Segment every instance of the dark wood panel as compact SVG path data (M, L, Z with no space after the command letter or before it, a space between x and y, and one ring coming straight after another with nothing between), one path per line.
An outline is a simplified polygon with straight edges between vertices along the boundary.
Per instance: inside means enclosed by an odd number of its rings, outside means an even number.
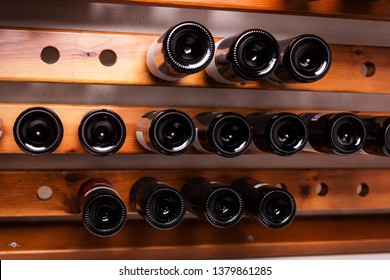
M230 1L226 0L203 0L199 1L191 0L83 0L90 2L104 2L109 3L134 4L164 6L190 8L194 8L220 10L227 10L271 13L313 16L339 17L344 18L364 19L386 21L390 20L390 3L385 0L372 1L366 0L341 0L293 1L271 0L264 0L260 1L252 0Z
M40 221L28 222L15 221L11 222L1 222L0 233L0 241L2 245L0 252L1 259L181 259L263 257L301 255L390 252L390 226L387 215L360 215L358 216L322 216L298 217L289 227L279 230L270 230L257 223L244 219L238 226L228 229L218 229L198 220L192 219L187 219L178 227L169 231L159 231L138 220L129 220L123 230L113 237L104 239L93 236L83 228L81 221L69 221L47 222Z

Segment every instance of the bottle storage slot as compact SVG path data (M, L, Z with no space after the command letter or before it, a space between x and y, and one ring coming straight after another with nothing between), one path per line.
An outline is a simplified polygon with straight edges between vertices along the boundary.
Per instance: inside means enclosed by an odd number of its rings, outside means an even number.
M0 209L0 217L33 216L47 217L52 216L76 216L80 214L77 203L77 194L80 187L87 179L102 178L110 182L115 188L128 209L128 214L134 217L139 217L135 209L130 203L130 190L136 181L144 177L154 177L179 191L187 181L200 176L211 181L229 185L235 180L241 177L249 177L274 186L283 186L296 200L297 215L312 213L330 213L346 211L381 211L385 209L390 209L390 202L387 197L388 191L388 183L387 179L390 175L390 170L384 169L343 169L339 170L327 169L312 170L308 169L264 169L260 170L228 169L158 170L143 170L127 170L43 171L1 171L0 181L2 186L1 199L10 203Z
M285 1L265 0L259 1L253 0L249 0L233 2L228 0L205 0L201 1L189 0L173 1L175 0L87 0L91 2L98 2L126 4L149 5L191 8L222 10L248 11L257 12L285 14L313 16L319 16L347 18L373 20L390 21L390 5L388 1L383 0L379 1L361 0L334 0L328 1L322 0L312 1L308 0L302 1Z
M0 32L1 41L0 48L0 81L50 82L111 84L196 87L207 87L269 89L317 91L390 93L386 78L390 73L390 48L330 44L332 55L332 64L329 71L324 78L316 82L307 84L302 83L277 85L263 81L250 81L232 85L225 85L214 81L207 75L205 70L182 78L174 82L163 81L152 76L147 67L146 58L149 47L159 35L141 34L76 31L63 31L39 29L8 29L2 28ZM362 67L368 69L362 72Z

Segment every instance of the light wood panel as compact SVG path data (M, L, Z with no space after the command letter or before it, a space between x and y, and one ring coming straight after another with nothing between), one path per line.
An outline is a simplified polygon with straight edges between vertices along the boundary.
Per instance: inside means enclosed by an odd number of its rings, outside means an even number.
M310 16L322 16L347 18L364 19L386 21L390 20L390 3L385 0L374 1L364 0L341 0L293 1L271 0L264 0L260 1L252 0L230 1L226 0L202 0L198 1L192 0L83 0L90 2L98 2L148 5L207 9L244 11L261 12L286 14Z
M243 219L238 226L227 229L218 229L198 220L192 219L184 220L180 226L168 231L159 231L138 220L129 220L123 230L115 236L108 238L99 238L92 235L84 229L81 221L68 221L46 222L37 220L29 222L25 222L18 220L11 222L0 222L0 241L2 245L0 251L0 259L7 259L189 259L267 257L280 256L330 254L388 252L390 248L390 225L388 221L388 215L361 215L357 216L325 216L297 217L289 227L279 230L268 229L255 222Z
M0 217L33 216L67 216L78 215L78 207L76 201L77 192L81 184L90 178L101 177L111 182L116 188L128 207L129 213L138 216L129 205L129 192L135 181L144 176L154 176L178 189L188 180L196 176L203 176L210 180L230 184L233 180L242 176L250 176L271 184L284 184L295 198L297 203L298 213L320 213L332 211L381 211L390 209L390 192L388 187L390 175L390 169L343 169L339 170L331 169L321 169L317 170L305 169L268 169L258 170L250 169L246 170L216 169L205 170L191 169L181 170L107 170L95 171L91 170L79 171L75 170L61 171L0 171L0 184L2 189L0 199L5 203L0 209ZM37 198L37 191L40 186L51 186L54 195L48 200L42 201ZM364 197L357 195L357 186L363 183L369 186L368 195ZM328 185L328 193L324 196L317 195L316 188L321 183Z
M0 81L53 82L80 83L114 84L197 87L206 87L266 89L349 92L359 92L390 93L390 88L387 78L390 74L390 48L361 46L337 45L331 45L333 57L333 63L326 77L317 82L309 84L298 84L278 86L262 82L250 82L243 84L231 86L226 86L213 81L207 77L205 71L184 78L177 82L165 82L157 80L148 72L145 61L146 52L150 44L156 39L157 35L98 32L31 29L0 29ZM41 60L41 53L44 48L50 46L57 48L60 54L59 60L53 64L47 64ZM117 62L112 66L108 67L101 64L99 60L100 53L105 50L113 50L117 56ZM364 77L360 71L361 65L367 61L372 62L376 68L375 74L371 77Z

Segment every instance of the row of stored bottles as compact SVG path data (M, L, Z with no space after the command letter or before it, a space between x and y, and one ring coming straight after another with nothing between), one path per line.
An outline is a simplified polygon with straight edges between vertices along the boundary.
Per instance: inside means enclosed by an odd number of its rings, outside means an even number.
M164 230L171 229L179 225L187 210L191 213L217 227L224 228L236 225L244 214L270 228L278 229L287 226L293 221L296 211L296 204L292 195L286 190L261 182L249 177L242 177L235 180L229 185L217 182L210 181L202 177L196 177L184 183L180 191L165 183L153 177L143 177L134 183L130 190L130 205L153 227ZM81 185L78 194L78 203L85 227L92 233L98 236L111 236L119 232L125 224L127 215L126 204L115 190L114 186L106 180L101 178L92 178Z
M250 29L229 37L222 39L215 44L213 37L209 30L201 24L194 22L182 22L172 27L158 38L150 47L147 53L147 65L150 72L155 76L166 81L176 81L188 75L196 73L205 69L209 76L218 82L225 84L233 84L266 79L270 82L278 84L289 83L306 83L318 81L325 76L331 66L331 50L325 41L318 36L306 34L278 42L269 32L259 29Z
M348 112L334 113L304 113L299 115L287 112L255 112L244 116L234 112L202 112L190 117L185 111L173 109L165 109L152 111L145 113L136 121L132 130L133 138L146 150L167 155L179 155L187 151L192 147L203 153L212 153L227 157L236 157L250 150L287 156L296 154L302 150L343 155L351 154L363 151L367 153L386 156L390 155L390 116L380 116L356 115ZM60 116L50 109L45 107L30 107L18 115L13 125L14 140L22 151L35 155L41 155L48 154L56 150L62 142L64 129ZM115 153L120 150L126 139L126 126L120 115L112 110L104 109L96 109L85 114L80 121L78 127L78 139L84 149L91 154L97 156L107 156Z

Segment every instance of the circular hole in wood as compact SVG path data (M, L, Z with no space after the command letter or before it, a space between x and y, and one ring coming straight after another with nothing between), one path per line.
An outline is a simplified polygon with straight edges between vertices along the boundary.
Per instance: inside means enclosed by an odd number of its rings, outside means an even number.
M52 197L53 193L53 191L51 187L47 186L40 186L37 191L37 195L38 199L43 200L43 201L48 200Z
M362 64L360 70L363 76L367 77L371 77L375 74L376 68L374 63L370 62L366 62Z
M48 46L43 49L41 53L41 60L47 64L52 64L56 63L59 59L60 58L60 54L57 48L50 46Z
M369 191L369 187L366 183L362 183L358 185L356 191L359 196L364 197L368 195Z
M275 187L280 188L286 190L287 190L287 185L283 183L279 183L275 185Z
M317 195L322 196L328 195L327 194L329 190L328 186L324 183L319 183L316 187L315 189L317 194Z
M112 66L116 63L117 59L117 56L115 52L111 50L104 50L100 53L99 58L100 62L105 66L108 67Z

